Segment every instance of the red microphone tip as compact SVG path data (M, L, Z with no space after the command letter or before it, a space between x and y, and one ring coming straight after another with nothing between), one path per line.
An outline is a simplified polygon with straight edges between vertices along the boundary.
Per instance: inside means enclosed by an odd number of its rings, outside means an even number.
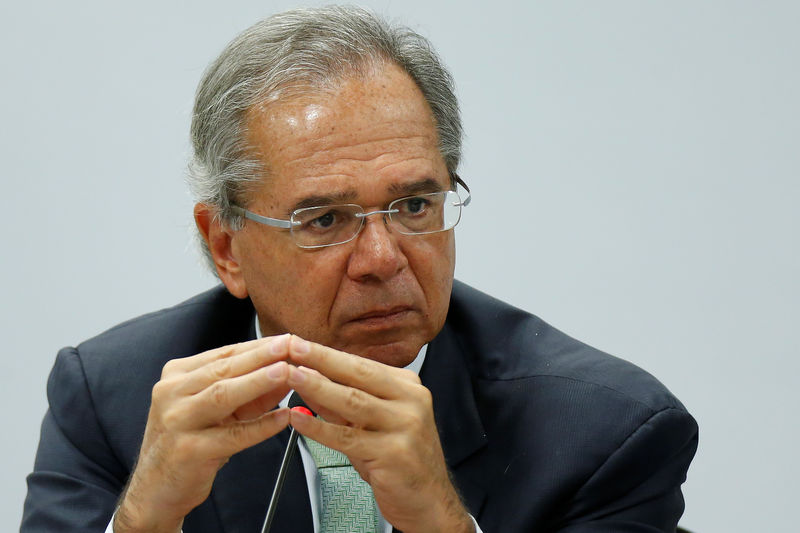
M295 411L304 414L308 416L313 416L312 412L307 408L303 406L295 406L290 410Z

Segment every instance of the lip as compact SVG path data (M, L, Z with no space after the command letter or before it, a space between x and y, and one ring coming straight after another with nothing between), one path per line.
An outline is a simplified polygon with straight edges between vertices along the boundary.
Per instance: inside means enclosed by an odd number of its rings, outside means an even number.
M369 311L356 316L348 321L349 323L371 326L389 326L404 321L412 311L412 308L408 306L397 306L392 308Z

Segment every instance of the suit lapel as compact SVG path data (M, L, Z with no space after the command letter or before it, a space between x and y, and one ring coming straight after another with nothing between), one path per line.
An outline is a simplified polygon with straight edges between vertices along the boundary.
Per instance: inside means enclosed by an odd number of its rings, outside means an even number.
M488 443L475 400L468 364L454 332L447 322L442 331L430 344L420 376L424 385L431 391L433 397L434 413L446 462L454 477L465 504L472 515L478 518L486 496L486 491L479 481L468 477L467 469L459 468L471 458L477 457Z
M236 454L218 473L211 496L226 532L260 532L264 520L288 439L288 429L258 445ZM313 533L313 528L307 485L300 455L296 452L289 468L271 528L271 533Z

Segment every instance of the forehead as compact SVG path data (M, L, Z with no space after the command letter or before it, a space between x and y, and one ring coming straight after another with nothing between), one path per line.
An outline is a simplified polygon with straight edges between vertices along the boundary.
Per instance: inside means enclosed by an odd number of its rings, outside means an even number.
M269 103L251 109L248 115L246 136L254 155L266 169L267 177L254 194L262 200L269 200L270 204L304 195L351 189L359 196L362 188L397 188L398 181L426 179L447 180L447 170L438 148L438 138L434 120L428 104L412 79L398 67L389 65L365 77L345 79L332 88Z

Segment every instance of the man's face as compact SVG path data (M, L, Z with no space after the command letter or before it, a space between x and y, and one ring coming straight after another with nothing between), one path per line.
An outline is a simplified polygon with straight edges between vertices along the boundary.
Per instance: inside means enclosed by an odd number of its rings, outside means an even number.
M239 278L254 303L264 336L289 332L310 340L399 367L412 361L421 347L438 333L445 321L453 279L455 248L453 231L424 235L402 235L391 229L380 215L367 217L361 233L349 243L312 250L296 247L288 230L266 227L248 220L242 230L231 234L230 251L240 268ZM367 212L382 209L398 197L449 189L449 175L438 148L437 131L428 105L412 80L400 68L389 66L366 79L345 79L336 90L265 105L250 111L248 140L268 169L269 177L249 198L248 209L264 216L287 219L296 208L329 203L356 203Z

